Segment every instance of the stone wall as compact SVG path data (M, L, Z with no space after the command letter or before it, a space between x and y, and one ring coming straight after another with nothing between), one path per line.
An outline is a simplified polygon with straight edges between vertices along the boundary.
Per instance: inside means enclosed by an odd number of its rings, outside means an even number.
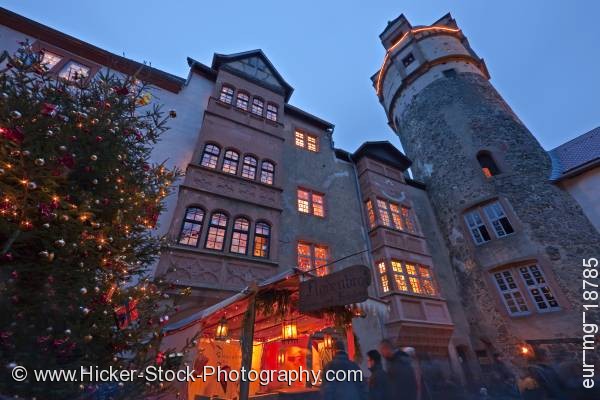
M495 349L514 355L517 343L533 339L573 338L580 335L581 278L579 270L583 258L597 256L600 237L573 198L568 193L548 182L551 160L536 140L487 80L480 75L467 73L436 80L416 95L400 115L393 116L399 122L398 133L408 156L414 161L413 170L416 179L424 181L448 247L453 268L460 285L464 309L476 337L490 342ZM524 317L510 317L499 300L499 294L492 281L490 270L524 260L534 260L541 265L560 301L561 311L543 314L534 312ZM513 217L516 234L475 247L462 217L465 210L480 202L498 197L508 208L509 215ZM490 178L484 176L476 159L477 152L484 149L491 152L503 173Z

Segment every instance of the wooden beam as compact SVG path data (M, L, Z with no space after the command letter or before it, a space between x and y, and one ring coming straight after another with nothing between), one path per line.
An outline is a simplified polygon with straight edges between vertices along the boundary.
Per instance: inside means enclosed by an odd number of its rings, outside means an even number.
M242 360L241 367L248 371L252 368L252 359L254 335L254 328L256 312L256 292L252 294L249 300L248 308L244 316L243 327L240 344L241 342ZM249 380L241 380L239 388L239 400L248 400L249 396L249 387L250 383Z

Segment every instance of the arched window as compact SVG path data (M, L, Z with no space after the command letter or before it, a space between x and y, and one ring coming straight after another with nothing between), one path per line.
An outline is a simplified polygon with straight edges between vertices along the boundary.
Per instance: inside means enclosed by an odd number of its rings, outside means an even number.
M242 92L238 92L236 102L236 107L237 107L243 110L248 111L249 101L249 95L246 93Z
M273 163L267 161L263 161L261 165L261 172L260 181L263 183L271 185L273 184L274 174L274 167Z
M224 172L235 175L237 172L238 165L239 159L239 154L233 150L229 150L225 152L223 164L222 169Z
M254 180L256 176L257 161L255 157L249 156L245 156L243 160L242 175L243 177Z
M218 212L212 214L210 221L208 233L205 247L208 249L219 250L223 250L225 240L225 236L227 227L228 218L225 214Z
M272 103L267 104L266 118L268 119L276 122L278 119L278 106Z
M198 207L187 207L178 240L178 244L190 246L197 246L201 233L203 220L205 214L204 210Z
M228 104L232 104L233 100L234 91L233 87L232 87L228 85L222 85L219 100Z
M207 144L204 149L203 156L202 155L201 165L209 168L213 168L213 169L217 167L218 160L220 153L220 148L213 144Z
M495 162L490 152L486 151L480 151L477 155L477 159L482 169L483 174L488 178L497 175L501 173Z
M263 116L264 104L263 100L257 97L254 97L253 99L251 112L256 115Z
M267 258L269 257L270 237L270 225L264 222L258 222L255 227L255 235L254 240L253 255L256 257Z
M244 256L247 252L248 240L248 236L250 223L248 219L244 218L237 218L234 222L232 237L230 248L231 253L244 254Z

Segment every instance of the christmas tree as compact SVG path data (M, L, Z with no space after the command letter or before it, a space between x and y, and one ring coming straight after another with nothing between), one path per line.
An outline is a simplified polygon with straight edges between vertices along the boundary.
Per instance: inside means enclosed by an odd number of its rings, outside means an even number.
M50 75L45 67L43 54L34 52L28 43L23 43L16 55L2 54L0 62L0 320L0 395L18 395L22 398L53 399L100 398L99 392L108 391L111 397L139 398L165 390L164 384L149 384L142 380L111 385L86 382L36 382L33 376L22 382L16 382L10 375L15 366L25 366L31 375L33 369L72 370L91 366L136 369L162 362L166 355L158 351L162 324L167 320L170 310L161 304L166 296L161 285L150 280L146 271L160 251L160 240L151 234L170 186L180 173L148 162L152 146L167 129L169 115L163 116L160 107L151 103L150 87L136 79L107 72L91 77L71 75L68 80Z

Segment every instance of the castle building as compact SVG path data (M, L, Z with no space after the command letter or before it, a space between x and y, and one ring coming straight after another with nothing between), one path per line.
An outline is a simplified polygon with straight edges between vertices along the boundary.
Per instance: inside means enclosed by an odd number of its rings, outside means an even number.
M354 332L363 355L384 337L411 348L468 384L479 381L489 369L495 353L503 353L518 364L521 350L545 348L555 355L581 348L581 259L597 256L599 245L597 195L599 190L597 162L600 150L585 143L599 143L597 130L547 153L491 85L488 70L449 14L429 26L413 26L403 15L390 22L379 38L387 51L381 68L371 79L392 128L399 136L406 154L387 141L367 141L353 152L334 147L334 125L290 103L294 90L260 49L234 54L215 54L209 66L188 57L189 73L184 79L112 53L0 8L0 47L12 53L26 38L53 63L50 72L60 75L76 67L90 75L109 70L124 74L139 73L140 78L154 85L153 96L167 109L177 112L164 139L155 149L152 160L180 167L185 173L159 222L159 234L166 234L167 241L156 268L156 276L171 282L179 312L171 318L172 327L191 326L209 310L234 298L249 287L291 272L312 275L314 280L357 264L369 266L372 277L370 300L385 305L387 312L353 319ZM190 296L176 296L184 289Z
M592 146L582 160L564 166L568 149L576 144L566 144L548 154L489 82L490 76L484 62L474 51L454 19L448 14L429 26L413 26L403 15L391 21L380 36L386 55L382 67L372 78L374 88L388 118L389 124L398 135L407 154L414 162L412 169L415 179L424 182L449 253L448 257L459 285L464 313L468 317L473 348L482 356L484 350L515 356L519 348L545 349L551 356L558 357L575 352L581 358L582 289L581 278L582 260L597 256L600 236L568 188L556 183L563 171L597 159ZM588 193L598 194L600 188L586 179ZM592 140L593 133L576 141ZM552 171L560 173L551 180Z

